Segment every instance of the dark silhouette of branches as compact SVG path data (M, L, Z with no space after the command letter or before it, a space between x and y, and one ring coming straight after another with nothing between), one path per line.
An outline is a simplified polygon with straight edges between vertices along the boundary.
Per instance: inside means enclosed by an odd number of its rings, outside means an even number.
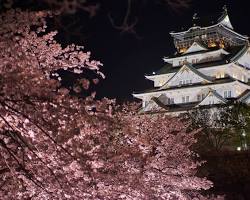
M108 16L113 27L118 30L122 32L120 33L129 33L136 34L135 27L138 22L138 18L136 16L134 20L134 22L133 20L130 24L129 20L130 21L131 14L132 0L128 0L127 3L128 6L127 7L126 13L123 19L123 21L121 25L116 25L114 21L114 19L111 15L110 13Z

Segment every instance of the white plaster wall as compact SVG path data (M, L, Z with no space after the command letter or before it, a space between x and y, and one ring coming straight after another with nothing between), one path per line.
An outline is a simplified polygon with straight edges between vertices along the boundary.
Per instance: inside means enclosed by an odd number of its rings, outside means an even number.
M233 78L244 82L248 82L248 80L250 77L250 71L247 70L241 67L234 64L235 63L229 63L231 64L222 65L211 67L198 69L200 72L208 76L212 77L216 77L217 74L223 74L228 75Z
M227 68L227 73L232 77L243 82L248 82L248 80L250 77L249 78L249 74L248 70L246 70L243 68L234 64L231 64L229 68Z
M179 90L179 91L168 92L164 93L170 98L174 98L174 102L175 104L179 104L183 103L182 101L182 97L190 96L189 97L189 102L197 102L197 95L203 93L206 95L208 93L208 89L206 89L202 91L198 89L194 90L196 89L188 89L183 91Z
M250 70L245 69L240 66L235 65L237 64L231 63L229 64L221 65L210 67L197 69L203 74L210 77L216 77L217 74L223 74L228 75L236 79L244 82L248 82L248 79L250 79ZM175 73L170 73L168 74L158 75L151 79L152 80L154 81L154 87L160 87L166 83L169 79L173 77ZM191 77L189 78L186 76L183 78L187 79L194 78L193 76L189 76ZM194 83L199 80L193 80ZM175 84L177 85L180 84L176 82Z
M217 51L215 52L211 52L199 54L192 55L188 56L189 55L177 58L174 58L173 61L173 67L180 66L180 60L181 62L185 61L189 63L194 63L192 62L199 63L206 62L214 60L217 60L221 58L221 53Z
M220 72L226 72L228 67L229 66L223 65L219 66L215 66L213 67L201 68L197 70L201 72L201 73L211 77L216 77L216 74Z
M175 104L179 104L182 103L182 97L187 96L189 96L189 102L197 102L197 95L200 94L200 95L204 94L206 97L207 93L208 95L209 89L215 90L220 96L224 97L224 91L231 91L231 97L237 98L235 97L237 97L244 92L247 88L237 83L224 83L226 84L213 85L200 87L186 88L182 88L174 90L164 91L162 93L154 94L145 94L143 97L143 101L147 101L146 102L150 101L152 97L158 97L162 94L166 95L166 97L170 98L174 98L174 102Z
M184 70L180 72L176 75L169 81L168 86L172 87L173 86L178 86L180 85L180 81L192 80L192 84L197 83L199 83L205 80L199 76L190 70L190 69L187 68L185 69Z
M172 76L176 73L170 73L172 74L168 74L160 75L154 78L154 87L160 87L164 85L171 77L172 79Z

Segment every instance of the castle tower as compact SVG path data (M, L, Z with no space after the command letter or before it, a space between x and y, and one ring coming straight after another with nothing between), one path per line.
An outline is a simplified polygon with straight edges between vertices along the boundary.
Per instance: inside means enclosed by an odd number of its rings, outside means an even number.
M198 18L196 13L193 18L193 26L186 31L178 32L171 32L177 52L173 56L163 57L165 64L162 68L150 75L144 76L148 79L154 82L154 88L146 91L134 93L133 96L142 100L142 104L141 113L164 112L170 112L177 113L184 112L190 109L202 106L208 106L228 103L238 101L245 103L250 103L250 86L249 82L250 76L250 50L248 37L235 32L229 18L226 7L224 7L222 15L218 19L216 23L208 24Z

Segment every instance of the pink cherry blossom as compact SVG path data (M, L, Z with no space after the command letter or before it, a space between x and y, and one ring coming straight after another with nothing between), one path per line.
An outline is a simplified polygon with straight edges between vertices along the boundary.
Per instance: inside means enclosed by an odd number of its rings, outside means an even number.
M94 100L93 96L82 99L69 95L69 91L63 88L59 89L60 83L57 79L52 79L51 75L59 69L66 69L72 71L87 68L94 71L98 76L101 63L96 61L91 61L91 56L89 52L84 52L83 47L72 45L63 48L54 38L56 32L47 33L45 18L51 15L47 12L25 12L18 10L11 10L0 16L0 119L0 199L5 200L13 199L17 200L30 199L34 200L93 199L120 199L147 200L158 199L209 199L200 194L200 190L208 190L213 184L205 178L196 177L197 168L202 164L192 159L196 156L189 148L196 142L194 138L195 132L187 132L187 124L176 118L169 118L163 114L155 115L138 115L135 109L137 104L119 106L112 100L105 98L101 100ZM87 78L83 85L87 84Z

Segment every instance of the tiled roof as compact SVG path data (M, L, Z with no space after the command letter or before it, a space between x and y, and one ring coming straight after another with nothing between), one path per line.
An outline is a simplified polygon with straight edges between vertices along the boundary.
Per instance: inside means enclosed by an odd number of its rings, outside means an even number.
M245 100L246 99L250 96L250 90L246 89L248 90L245 90L238 98L239 103L240 102Z
M245 46L236 46L232 48L226 50L230 53L229 55L225 55L223 59L221 60L207 62L195 64L192 64L194 68L198 69L208 67L212 67L214 66L227 64L227 63L231 61L229 60L233 61L245 52L248 47L249 46L243 45ZM177 72L182 66L173 67L171 64L167 63L161 68L157 71L156 71L154 75L157 75L171 73Z
M211 93L212 93L212 95L216 97L218 99L225 103L227 103L227 100L224 98L214 90L210 89L210 90L203 100L198 104L200 104L208 98Z
M246 45L235 54L231 56L230 60L232 61L236 60L242 56L247 50L249 47L250 46Z
M206 75L205 75L199 71L194 67L190 64L186 64L187 67L193 72L199 76L209 81L212 81L214 79L210 77L209 77Z
M157 89L155 88L146 90L139 92L132 93L135 94L152 93L157 92L173 90L185 88L191 88L203 86L207 86L219 84L228 83L236 81L236 80L230 77L226 77L226 78L219 79L215 79L213 82L209 83L198 83L187 85L177 86L171 87L164 89Z

